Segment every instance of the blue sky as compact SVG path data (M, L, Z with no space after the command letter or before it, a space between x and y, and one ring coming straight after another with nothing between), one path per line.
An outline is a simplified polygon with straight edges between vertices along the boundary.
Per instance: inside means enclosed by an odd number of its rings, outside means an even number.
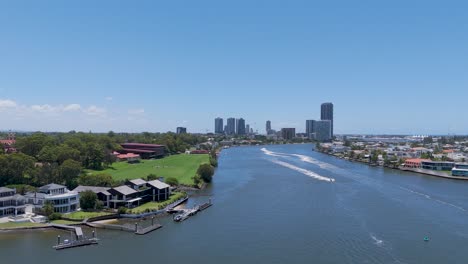
M263 133L266 120L271 120L274 129L294 126L300 132L305 130L305 119L319 119L320 103L331 101L335 106L335 133L468 134L468 3L446 1L342 1L140 1L136 3L112 1L18 1L0 4L0 129L56 131L78 130L83 131L174 131L177 126L186 126L190 132L214 131L214 117L242 117L256 129Z

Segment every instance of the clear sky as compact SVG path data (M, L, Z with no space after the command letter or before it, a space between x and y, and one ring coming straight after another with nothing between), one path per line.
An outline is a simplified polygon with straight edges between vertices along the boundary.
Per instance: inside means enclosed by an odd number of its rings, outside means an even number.
M253 127L263 133L266 120L272 120L272 128L296 127L299 132L304 131L305 120L320 118L320 103L331 101L335 106L335 133L468 134L468 5L462 1L287 1L218 1L175 1L166 1L5 1L0 4L0 129L56 131L74 130L104 132L109 130L134 132L147 131L174 131L177 126L186 126L190 132L214 131L214 117L242 117Z

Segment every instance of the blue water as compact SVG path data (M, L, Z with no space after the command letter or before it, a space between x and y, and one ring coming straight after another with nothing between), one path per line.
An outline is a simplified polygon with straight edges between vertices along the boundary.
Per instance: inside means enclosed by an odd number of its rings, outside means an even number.
M182 223L173 223L170 218L162 219L163 228L145 236L136 236L132 234L114 231L97 231L103 242L98 246L56 252L51 248L59 231L37 231L0 233L0 255L3 263L18 261L44 263L76 263L101 261L105 260L117 263L136 261L183 263L468 263L468 253L468 182L451 180L367 166L342 160L312 151L312 144L230 148L222 152L214 180L210 187L198 193L191 203L205 201L212 196L214 206ZM431 238L429 242L422 241L426 236Z

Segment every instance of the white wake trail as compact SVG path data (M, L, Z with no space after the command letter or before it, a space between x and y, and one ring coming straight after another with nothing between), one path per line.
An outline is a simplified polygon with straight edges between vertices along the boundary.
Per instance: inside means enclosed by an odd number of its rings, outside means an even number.
M455 205L451 203L440 200L432 197L426 194L415 191L407 188L402 187L398 187L401 189L426 198L427 199L432 200L445 205L455 208L462 211L467 212L467 211L465 208Z
M289 155L284 153L279 153L271 151L265 148L262 148L261 151L265 153L265 154L269 156L280 157L289 157Z
M293 154L291 155L300 158L301 160L302 161L316 165L323 169L335 169L333 170L339 169L339 168L333 165L323 162L317 160L311 157L304 155L297 154Z
M301 168L285 162L277 160L273 160L272 162L273 162L284 167L294 170L303 174L311 177L318 180L330 182L335 182L335 179L322 176L318 174L308 170Z

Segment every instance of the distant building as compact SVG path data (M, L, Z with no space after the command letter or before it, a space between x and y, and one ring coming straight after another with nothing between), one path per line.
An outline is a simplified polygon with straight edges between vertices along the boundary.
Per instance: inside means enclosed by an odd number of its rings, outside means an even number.
M315 134L314 136L315 130L315 120L306 120L306 136L310 139L311 139L315 138Z
M165 148L167 148L163 145L152 144L132 143L122 143L121 145L122 149L118 152L122 154L132 153L137 154L141 156L141 158L145 159L163 157L165 154Z
M15 216L26 213L25 212L25 207L26 198L18 194L16 194L16 190L4 187L0 187L0 217L10 216L9 215Z
M228 118L227 121L227 125L225 131L226 134L230 135L234 135L236 132L236 119L234 118Z
M323 103L321 106L321 120L330 120L331 132L331 137L332 139L334 134L333 125L333 114L334 116L333 108L333 104L331 103Z
M281 131L281 135L284 140L289 140L293 139L296 135L295 128L282 128Z
M422 168L425 169L439 171L450 171L454 168L455 164L454 162L435 161L423 161L422 164Z
M6 139L1 139L0 142L0 147L3 147L4 150L5 151L3 152L8 154L17 152L16 148L14 146L16 142L16 138L14 133L9 133Z
M224 130L223 119L219 117L215 119L215 133L218 134L223 134L224 132Z
M77 192L73 191L69 191L65 186L53 183L40 187L37 192L28 192L25 196L29 204L33 204L35 208L42 208L46 202L52 203L54 207L54 212L61 213L67 213L75 211L79 208L79 196Z
M186 134L187 132L187 131L186 127L177 127L176 132L178 134Z
M236 120L236 134L239 135L245 135L246 133L245 120L242 118L240 118Z
M332 139L331 132L331 121L329 120L323 120L319 121L315 121L314 124L314 128L315 138L317 141L324 142L329 141Z
M245 126L245 130L247 134L250 134L250 125L248 124Z
M266 133L267 135L271 134L272 129L271 128L271 121L269 120L267 121L266 122Z

